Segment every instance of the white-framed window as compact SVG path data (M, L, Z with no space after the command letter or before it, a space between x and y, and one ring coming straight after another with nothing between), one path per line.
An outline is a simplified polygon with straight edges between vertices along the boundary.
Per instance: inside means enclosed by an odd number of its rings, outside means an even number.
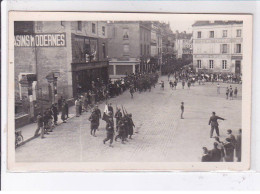
M223 37L227 37L227 30L223 30L222 38Z
M237 29L236 32L237 34L236 35L237 37L241 37L242 34L242 30L241 29Z
M227 69L227 60L222 60L222 69Z
M226 44L222 44L221 47L221 53L228 53L228 45Z
M241 44L236 44L235 51L235 53L241 53L242 49L241 51Z
M202 60L197 60L197 66L200 70L202 68L201 61Z
M214 68L214 61L213 60L209 60L209 68L212 69Z
M94 23L92 23L92 33L95 34L96 32L96 24Z
M209 36L210 38L214 38L214 31L210 31L210 35Z
M104 37L106 33L105 32L105 26L102 26L102 34Z

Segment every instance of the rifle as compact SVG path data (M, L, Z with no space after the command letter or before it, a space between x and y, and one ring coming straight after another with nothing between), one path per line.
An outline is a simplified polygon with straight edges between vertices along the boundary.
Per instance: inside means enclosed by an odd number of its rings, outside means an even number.
M126 115L126 114L122 105L121 104L122 108L122 110L125 117Z

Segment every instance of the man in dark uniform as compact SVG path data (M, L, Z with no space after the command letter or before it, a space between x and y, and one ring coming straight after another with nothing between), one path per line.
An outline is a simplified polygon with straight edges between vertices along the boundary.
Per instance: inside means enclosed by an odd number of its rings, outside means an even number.
M125 138L125 124L123 118L122 120L122 116L121 118L118 122L117 127L118 134L115 138L115 140L116 142L119 137L121 139L121 143L124 144Z
M122 116L123 116L121 112L121 109L119 108L117 108L117 110L115 114L116 122L116 127L118 130L118 123L120 119L121 121Z
M230 138L226 138L226 142L224 143L223 143L225 151L225 161L228 162L233 162L234 160L234 148L235 148L231 142L231 139Z
M221 155L221 151L222 150L218 149L218 143L216 142L214 142L214 148L210 151L211 159L212 162L220 162L221 161L222 153Z
M95 133L99 126L99 116L97 112L96 113L95 108L92 112L90 118L89 116L89 120L91 123L91 136L92 134L95 138L96 137Z
M97 129L97 131L100 123L101 116L101 112L99 108L98 109L98 105L95 105L94 110L93 110L96 114L98 118L97 123L98 124Z
M230 129L227 130L228 138L232 139L231 140L231 144L232 143L235 148L236 146L236 139L234 135L232 134L232 130Z
M114 111L113 110L112 103L109 103L108 106L108 111L112 113L112 118L114 115Z
M135 127L135 126L132 119L132 114L128 114L127 116L128 130L129 139L132 139L133 131L133 127Z
M211 162L211 157L207 148L205 147L203 147L203 155L201 161L202 162Z
M107 136L103 141L103 142L105 145L106 141L110 140L110 142L109 146L112 147L114 146L112 146L114 134L114 123L112 118L110 116L109 119L108 118L106 126Z
M57 103L56 103L52 105L51 109L53 116L54 120L54 124L57 125L58 117L58 112Z
M224 120L226 119L216 116L216 113L214 112L212 112L212 115L209 120L209 125L211 125L210 138L212 138L214 130L215 128L217 136L219 136L219 131L218 124L217 120L220 119L220 120Z

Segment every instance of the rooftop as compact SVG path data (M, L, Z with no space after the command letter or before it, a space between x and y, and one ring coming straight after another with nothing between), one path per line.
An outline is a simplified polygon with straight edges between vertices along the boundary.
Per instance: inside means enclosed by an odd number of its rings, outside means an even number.
M193 27L196 26L204 26L219 25L228 25L239 24L243 24L243 21L234 21L236 20L222 21L224 20L219 21L215 20L217 21L197 21L192 25Z

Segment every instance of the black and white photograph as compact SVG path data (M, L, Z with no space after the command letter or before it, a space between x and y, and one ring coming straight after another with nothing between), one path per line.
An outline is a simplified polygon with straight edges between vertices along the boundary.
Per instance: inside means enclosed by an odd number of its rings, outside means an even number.
M99 13L11 12L9 23L9 61L8 110L8 169L16 171L23 170L34 171L41 170L90 171L123 170L248 170L250 166L251 73L252 43L252 15L229 14L190 14L128 13Z

